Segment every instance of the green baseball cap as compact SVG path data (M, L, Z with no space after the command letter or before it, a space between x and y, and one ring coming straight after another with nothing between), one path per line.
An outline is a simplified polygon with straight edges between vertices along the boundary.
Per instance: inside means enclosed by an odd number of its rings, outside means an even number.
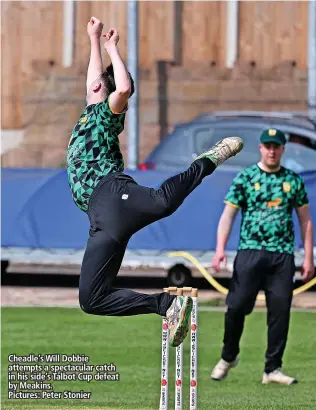
M286 138L284 133L277 129L271 128L266 130L261 134L260 141L262 143L274 143L280 145L285 145L286 143Z

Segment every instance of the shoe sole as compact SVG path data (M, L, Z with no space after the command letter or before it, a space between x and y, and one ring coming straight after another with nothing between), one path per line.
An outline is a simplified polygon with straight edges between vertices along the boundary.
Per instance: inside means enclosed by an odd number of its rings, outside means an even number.
M227 374L222 378L217 378L211 377L211 379L218 382L223 381L227 378L228 375Z
M299 381L295 379L290 383L283 383L275 381L267 381L263 380L262 383L262 384L266 385L272 383L280 384L285 385L291 385L299 383L297 382Z
M188 298L186 303L183 307L180 314L181 318L179 322L179 324L174 334L173 338L170 342L171 347L176 347L180 345L183 341L187 335L189 328L188 323L192 309L193 305L193 303L192 299Z

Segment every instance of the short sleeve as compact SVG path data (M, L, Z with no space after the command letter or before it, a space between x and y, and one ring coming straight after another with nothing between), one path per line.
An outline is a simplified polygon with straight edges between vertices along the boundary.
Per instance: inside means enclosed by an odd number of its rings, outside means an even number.
M96 104L95 108L95 112L98 114L102 114L107 117L115 116L115 113L113 113L109 106L108 99L107 97L105 100L97 104Z
M242 173L239 173L233 180L233 181L225 197L224 202L229 205L231 205L238 208L242 207L245 203L245 195L244 182L245 184L244 178Z
M101 111L103 114L114 117L118 117L117 116L126 114L126 113L128 109L128 105L127 103L125 109L121 112L119 113L112 110L109 104L109 96L101 103L97 104L97 109Z
M307 192L305 184L303 180L299 175L297 181L297 186L295 198L295 207L297 208L302 207L308 205L309 201L308 199Z

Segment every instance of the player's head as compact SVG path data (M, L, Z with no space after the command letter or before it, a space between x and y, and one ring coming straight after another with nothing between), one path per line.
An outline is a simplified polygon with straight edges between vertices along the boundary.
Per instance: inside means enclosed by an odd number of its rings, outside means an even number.
M105 71L92 83L87 94L87 99L88 103L98 103L104 101L110 94L116 90L116 86L115 81L113 68L112 64L107 67ZM133 94L135 89L134 86L134 82L130 73L129 72L131 83L131 89L130 98Z
M267 167L271 169L279 168L280 164L282 155L283 155L286 142L286 138L283 132L277 129L268 129L263 132L260 138L261 145L260 143L261 162Z
M106 80L108 84L109 90L109 95L112 91L113 93L116 89L116 88L113 65L111 63L106 69L106 70L103 74L103 75ZM131 92L129 97L131 97L134 93L135 89L134 85L134 81L130 73L128 73L130 78L131 84Z

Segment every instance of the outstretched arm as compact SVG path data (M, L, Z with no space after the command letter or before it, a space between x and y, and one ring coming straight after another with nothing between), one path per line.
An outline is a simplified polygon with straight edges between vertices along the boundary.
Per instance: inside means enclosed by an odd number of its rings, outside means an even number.
M104 46L105 49L108 53L112 63L113 67L116 90L110 94L109 101L109 105L111 109L114 113L121 113L126 107L131 91L131 83L129 75L124 63L121 58L117 44L119 40L119 35L116 29L112 29L104 36L106 39Z
M101 52L100 43L100 39L102 32L103 27L103 23L95 17L91 17L91 18L87 26L87 30L90 40L91 45L90 58L87 74L87 79L86 83L87 91L88 92L91 85L103 72L103 66Z

